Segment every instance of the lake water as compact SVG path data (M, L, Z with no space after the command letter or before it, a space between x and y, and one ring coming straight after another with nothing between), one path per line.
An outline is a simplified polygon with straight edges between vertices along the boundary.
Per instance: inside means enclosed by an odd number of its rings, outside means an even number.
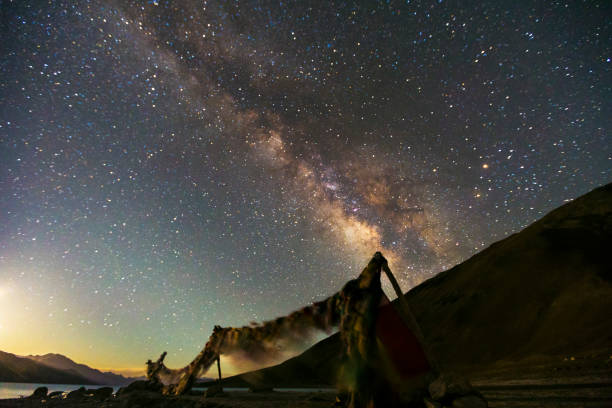
M24 397L30 396L36 388L44 386L48 387L48 392L61 391L69 392L77 389L81 387L92 389L104 387L104 385L85 385L63 384L46 384L24 383L20 383L0 382L0 399L4 399ZM333 392L336 390L332 388L274 388L274 391L285 392ZM240 391L247 392L249 388L241 388L225 387L225 391ZM194 387L193 390L198 391L204 391L207 387L200 386L202 387ZM112 386L115 392L121 387L118 386Z
M42 386L46 386L50 392L57 391L66 391L66 392L75 390L81 387L84 387L88 389L92 389L104 387L103 385L85 385L63 384L45 384L23 383L18 383L0 382L0 399L15 398L22 396L26 397L32 394L35 389ZM115 392L119 389L118 385L113 387Z

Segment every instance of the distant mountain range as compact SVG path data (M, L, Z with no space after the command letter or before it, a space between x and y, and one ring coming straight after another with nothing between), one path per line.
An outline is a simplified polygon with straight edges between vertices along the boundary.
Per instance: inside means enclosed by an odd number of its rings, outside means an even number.
M407 299L439 364L447 369L473 373L485 371L489 368L534 361L556 361L573 360L575 356L594 356L603 369L612 372L611 362L608 358L612 353L612 321L609 314L612 308L612 183L593 191L555 210L520 232L494 244L466 261L428 280L407 293ZM223 379L224 386L261 385L283 387L334 385L341 345L339 335L335 334L311 347L302 354L279 365Z
M49 367L55 368L61 370L74 372L87 379L92 381L97 384L114 385L125 385L142 378L132 378L110 372L101 372L100 370L94 369L86 365L77 363L65 356L60 354L49 353L44 355L29 355L24 357L32 360Z
M139 378L131 378L109 372L102 372L82 364L77 363L67 357L60 354L51 354L28 356L23 357L0 351L0 382L46 383L55 384L116 385L120 386L128 384Z
M58 369L41 364L24 357L20 357L13 354L2 352L0 350L0 381L5 382L19 382L42 383L75 384L95 384L95 382L87 379L77 373Z

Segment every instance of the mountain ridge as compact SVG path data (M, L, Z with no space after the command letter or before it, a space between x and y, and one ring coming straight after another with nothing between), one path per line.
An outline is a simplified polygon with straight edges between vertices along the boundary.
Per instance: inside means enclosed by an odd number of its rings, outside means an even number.
M74 361L65 355L54 353L49 353L42 355L33 355L21 356L6 352L0 351L0 382L40 383L57 384L107 385L123 386L140 379L145 377L132 378L111 372L104 372Z
M60 370L14 354L0 351L0 381L5 382L39 383L60 384L72 384L95 385L96 383L78 374L78 373L65 370Z
M126 377L122 375L110 372L103 372L81 363L77 363L65 355L54 353L48 353L43 355L29 355L24 357L50 367L62 370L74 372L98 384L113 385L126 385L136 380L136 378Z

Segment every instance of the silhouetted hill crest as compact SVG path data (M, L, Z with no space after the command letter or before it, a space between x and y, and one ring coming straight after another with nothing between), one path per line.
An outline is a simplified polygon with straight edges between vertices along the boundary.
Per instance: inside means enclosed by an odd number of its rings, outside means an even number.
M90 367L84 364L77 363L62 354L49 353L44 355L30 355L25 357L41 364L58 369L73 372L97 384L114 385L125 385L135 380L134 378L127 378L121 375L110 372L104 372Z
M24 357L20 357L13 354L0 351L0 382L7 382L41 383L70 384L85 384L83 385L95 384L94 382L72 371L61 370L41 364Z

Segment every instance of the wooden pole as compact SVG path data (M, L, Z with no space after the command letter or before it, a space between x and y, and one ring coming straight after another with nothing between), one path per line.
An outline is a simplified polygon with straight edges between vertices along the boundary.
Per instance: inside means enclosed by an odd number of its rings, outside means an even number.
M400 313L411 327L415 335L421 344L428 360L433 370L437 373L439 373L439 366L429 347L414 315L397 281L389 268L386 258L382 263L382 268L389 279L398 298L399 308Z

